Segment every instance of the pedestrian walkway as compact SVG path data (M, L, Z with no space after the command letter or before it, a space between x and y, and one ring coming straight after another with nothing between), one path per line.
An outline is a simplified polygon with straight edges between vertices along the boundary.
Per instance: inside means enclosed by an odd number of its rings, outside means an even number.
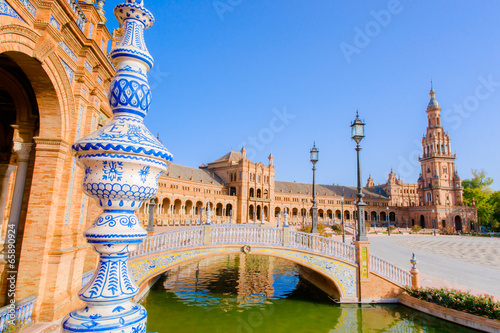
M384 235L369 235L370 247L371 254L385 258L396 265L408 269L412 266L409 262L412 252L415 252L419 262L418 267L421 273L421 286L445 287L463 290L476 294L485 293L491 295L500 301L500 238L492 238L456 236Z

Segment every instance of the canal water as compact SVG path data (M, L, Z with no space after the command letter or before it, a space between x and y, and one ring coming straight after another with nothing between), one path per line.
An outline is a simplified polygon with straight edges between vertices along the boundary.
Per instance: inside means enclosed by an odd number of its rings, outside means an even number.
M286 260L263 256L239 254L207 258L177 267L163 274L141 303L148 310L148 321L147 332L204 333L214 333L301 332L451 332L455 333L472 332L471 330L424 314L400 305L337 305L327 295L300 277L298 265Z

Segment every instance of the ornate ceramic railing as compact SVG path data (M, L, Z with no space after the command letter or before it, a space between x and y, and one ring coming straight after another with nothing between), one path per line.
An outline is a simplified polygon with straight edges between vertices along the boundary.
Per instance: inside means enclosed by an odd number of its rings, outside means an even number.
M255 244L266 245L281 246L283 243L283 229L267 227L262 227L258 225L216 225L212 227L210 238L210 244L218 245L221 244Z
M290 247L308 250L339 258L355 263L356 259L355 253L356 253L355 247L329 238L297 231L290 231Z
M138 249L130 254L130 258L138 257L168 250L194 247L205 245L219 245L230 244L251 245L253 244L293 248L300 249L323 254L329 256L335 257L349 262L356 263L355 254L355 247L332 239L307 233L280 228L267 227L256 225L244 225L224 224L222 225L200 226L171 231L148 237L136 248ZM208 231L210 237L205 237ZM210 240L205 244L206 238Z
M15 307L13 308L6 306L0 309L0 332L5 332L10 325L22 326L29 325L32 321L31 317L34 305L36 301L36 296L32 296L20 301L15 303Z
M403 286L411 286L412 282L412 274L384 260L370 254L370 262L369 266L371 271L378 273L394 282L395 282Z
M66 1L70 6L74 13L77 15L78 19L75 21L78 27L79 27L83 32L85 23L88 21L80 6L76 0L66 0Z
M194 227L172 231L148 237L139 245L135 251L130 253L130 258L132 258L159 252L167 250L175 249L188 248L203 245L204 237L204 229L203 225L198 227Z

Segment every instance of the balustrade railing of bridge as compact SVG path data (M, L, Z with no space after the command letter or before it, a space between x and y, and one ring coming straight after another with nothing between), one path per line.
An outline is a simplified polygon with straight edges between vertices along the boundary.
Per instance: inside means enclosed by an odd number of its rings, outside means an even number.
M250 245L254 244L295 248L323 254L345 260L356 264L355 247L335 240L320 236L302 232L280 228L268 227L256 225L245 225L223 224L221 225L211 225L209 229L204 226L198 226L171 231L148 237L138 246L136 250L130 254L130 258L138 257L168 250L188 248L205 245L212 245L233 244ZM209 232L208 243L205 243L206 232Z
M253 225L220 224L209 226L205 225L186 228L170 231L145 238L144 242L139 245L135 251L130 254L130 259L169 250L188 248L206 245L219 245L228 244L251 245L255 244L260 245L294 248L322 254L351 262L356 264L356 250L355 246L340 242L333 239L298 231L290 230L286 228L278 228ZM370 255L369 269L403 286L411 285L412 281L411 273L375 256Z
M353 263L356 263L356 251L354 246L337 241L333 239L298 231L290 231L290 247L312 251L346 260Z
M400 268L382 259L372 255L370 255L370 262L369 264L370 270L380 274L385 277L401 285L406 286L412 286L412 275L411 273Z
M36 301L37 296L31 296L21 301L17 302L12 306L6 306L0 309L0 332L16 332L21 327L28 325L32 322L32 314L34 305Z
M283 246L283 229L268 227L263 227L256 225L214 225L211 230L210 239L210 244L216 245L223 244L257 244L262 245Z
M130 258L132 258L168 250L194 247L204 245L204 226L198 226L196 227L191 227L167 232L145 238L143 242L139 245L135 251L130 253Z

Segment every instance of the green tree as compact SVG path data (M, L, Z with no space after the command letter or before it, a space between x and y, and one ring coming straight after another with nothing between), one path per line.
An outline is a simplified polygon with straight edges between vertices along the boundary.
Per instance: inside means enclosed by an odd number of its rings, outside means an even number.
M475 203L477 209L479 222L482 225L490 225L492 221L492 216L494 212L494 208L490 199L492 195L491 185L493 184L493 179L487 177L487 173L483 170L472 170L473 178L463 180L462 184L464 188L464 202L471 206Z
M500 191L495 191L490 197L490 201L489 199L490 204L492 207L492 213L490 219L490 224L492 228L492 229L497 230L499 229L500 223Z

